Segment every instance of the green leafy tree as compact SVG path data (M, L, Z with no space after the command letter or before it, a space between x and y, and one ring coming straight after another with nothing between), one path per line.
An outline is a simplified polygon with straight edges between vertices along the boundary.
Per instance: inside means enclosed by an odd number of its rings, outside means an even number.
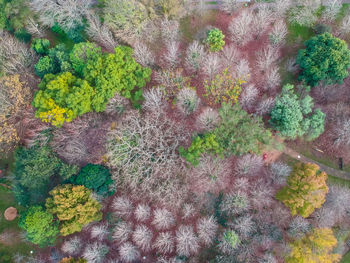
M321 80L328 84L333 83L342 83L344 79L349 75L348 69L350 66L350 52L345 41L337 38L328 33L323 33L325 34L318 35L305 42L306 48L298 51L297 62L302 70L302 71L298 79L306 81L306 83L312 86L316 86Z
M89 84L86 80L83 80L74 76L69 71L58 75L47 74L38 86L41 89L34 94L33 106L37 108L35 116L58 127L62 126L64 122L69 122L78 116L80 116L85 113L92 111L92 100L95 93L94 89Z
M212 51L213 52L222 50L225 43L224 39L225 37L221 30L215 28L208 31L207 36L206 42L209 46L210 51Z
M266 130L262 121L261 118L253 117L241 108L239 104L234 105L223 103L219 111L219 114L221 118L221 123L213 132L216 136L216 141L219 143L220 147L224 149L226 155L241 155L249 152L254 153L259 153L263 145L267 145L271 143L271 135L270 131Z
M292 172L289 176L287 181L287 185L277 192L276 199L281 201L288 207L289 207L293 216L297 214L301 215L303 217L308 217L316 208L320 208L325 201L326 194L328 193L328 188L326 182L327 178L327 174L323 172L319 171L319 167L315 164L309 163L297 163L294 167Z
M236 248L240 243L240 241L239 237L236 233L235 231L231 230L230 231L226 231L224 234L224 239L232 248Z
M75 44L69 56L70 57L70 61L75 72L80 76L82 76L86 65L90 60L95 60L102 55L101 48L96 45L97 44L86 42L81 42L83 43Z
M105 167L101 165L92 164L88 164L82 168L78 175L74 177L72 177L72 183L78 185L83 185L88 188L99 194L104 196L111 195L115 192L109 190L110 185L113 184L113 180L111 179L111 175L108 169Z
M55 47L50 49L49 48L48 55L40 58L38 62L35 66L35 74L42 78L47 74L55 74L67 71L72 71L72 66L69 59L69 54L68 50L64 44L60 44Z
M78 169L76 166L66 164L59 159L48 146L40 147L36 146L28 149L24 148L19 148L15 154L14 185L14 192L16 198L21 205L33 204L41 202L45 199L49 190L56 184L71 177L73 174L77 173Z
M325 114L320 109L312 110L314 105L313 100L309 95L299 95L294 92L294 85L288 84L282 88L282 94L277 98L274 106L271 112L270 124L284 136L294 139L300 136L304 136L305 134L307 140L313 140L323 133L324 129Z
M182 146L180 146L179 151L182 156L189 162L196 167L199 163L199 159L203 153L217 154L220 155L223 151L219 144L216 140L216 135L211 133L208 133L204 135L199 135L195 137L191 144L191 146L187 149L186 149Z
M135 103L142 99L142 87L145 86L146 82L150 80L150 76L152 71L148 68L144 68L136 62L132 56L132 49L125 46L119 46L115 48L115 53L111 54L104 54L95 60L90 60L87 64L84 70L84 76L91 86L95 87L96 93L92 100L92 106L95 111L100 112L105 110L105 107L108 101L117 93L126 98L130 99Z
M40 55L47 55L49 51L50 45L50 41L47 39L37 38L32 41L31 48L34 49L35 52Z
M60 233L64 236L77 232L81 231L83 226L94 221L98 221L102 219L101 206L98 201L93 198L91 194L91 190L83 186L76 186L69 184L58 186L51 191L50 192L51 197L46 200L46 207L49 212L56 215L61 224L60 225Z
M59 232L58 225L58 221L55 221L53 215L45 210L40 206L32 206L21 215L20 219L19 226L26 231L26 237L29 241L42 247L54 245L56 239Z
M28 7L27 2L26 0L0 0L0 27L1 29L5 29L9 31L14 31L19 29L23 29L26 24L27 18L30 17L30 11Z

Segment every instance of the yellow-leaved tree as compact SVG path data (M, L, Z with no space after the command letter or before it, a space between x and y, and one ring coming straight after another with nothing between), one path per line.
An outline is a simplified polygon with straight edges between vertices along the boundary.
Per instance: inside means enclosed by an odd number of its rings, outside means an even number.
M11 75L9 76L5 76L0 79L0 154L5 154L12 150L16 144L19 140L16 125L21 114L19 114L23 111L30 100L30 90L25 83L20 81L19 75Z
M315 228L309 233L303 237L295 241L290 244L291 250L289 254L285 258L286 263L334 263L339 261L341 257L339 254L335 254L331 253L333 249L336 245L337 241L333 234L332 230L329 228Z
M94 221L98 221L102 219L101 207L100 203L91 196L92 191L83 186L77 186L69 184L58 186L51 191L50 192L51 197L46 200L46 207L49 212L56 215L61 224L60 227L60 233L64 236L77 232L81 231L82 227L87 224Z
M297 163L294 167L292 172L288 178L287 185L277 192L276 199L282 201L286 206L290 208L291 213L294 217L294 215L298 214L305 218L312 214L315 208L320 208L325 201L325 197L328 192L328 187L326 183L327 178L327 174L319 170L319 166L315 164L309 163Z

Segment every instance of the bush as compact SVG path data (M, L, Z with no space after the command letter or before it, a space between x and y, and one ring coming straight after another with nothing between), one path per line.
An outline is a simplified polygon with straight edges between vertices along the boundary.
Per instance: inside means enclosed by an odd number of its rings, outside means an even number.
M79 76L83 76L83 73L85 68L87 64L90 60L96 61L98 57L102 56L101 48L96 45L97 44L86 42L82 42L84 43L75 44L72 50L69 55L70 61L74 70Z
M210 51L212 51L213 52L222 50L225 43L224 39L225 37L221 30L215 28L208 31L207 36L206 42L209 46Z
M33 36L29 33L23 28L22 28L20 29L19 29L14 32L14 36L19 40L26 43L29 43L32 37Z
M98 194L103 196L112 195L113 195L114 191L109 191L109 187L113 182L112 178L111 180L111 175L108 169L102 165L88 164L88 165L84 166L76 177L73 177L71 181L74 184L79 185L83 185L88 188L92 190Z
M59 232L58 226L58 222L54 220L54 218L52 214L46 211L40 206L32 206L21 215L20 219L19 226L26 231L26 237L29 241L42 247L54 245L56 239Z
M297 58L297 62L302 70L298 80L304 81L311 86L317 86L321 80L327 84L336 83L343 83L343 81L349 74L348 69L350 66L350 52L345 41L335 37L328 33L323 33L325 34L318 35L305 42L306 49L299 50Z
M47 55L49 50L50 45L50 41L47 39L35 38L37 39L33 39L31 46L32 50L33 48L35 52L40 55Z
M60 229L61 234L64 236L77 232L81 230L83 226L94 221L98 221L102 219L102 214L100 211L101 206L91 195L91 191L83 186L74 186L70 184L59 186L54 189L50 192L51 197L46 200L46 207L48 211L56 215L61 224Z

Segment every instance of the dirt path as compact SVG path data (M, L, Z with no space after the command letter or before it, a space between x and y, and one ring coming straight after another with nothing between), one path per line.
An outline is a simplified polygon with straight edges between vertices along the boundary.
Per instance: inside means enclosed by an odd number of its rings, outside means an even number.
M350 180L350 173L332 168L322 164L316 161L306 157L303 155L285 146L282 152L291 157L295 159L299 160L303 162L308 162L317 164L320 168L320 170L325 172L333 176L348 180Z

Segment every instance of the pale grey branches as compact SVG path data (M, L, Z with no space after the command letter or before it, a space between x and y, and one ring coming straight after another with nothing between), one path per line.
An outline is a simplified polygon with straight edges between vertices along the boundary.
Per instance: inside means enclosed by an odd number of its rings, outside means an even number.
M173 252L174 248L174 239L171 233L172 232L160 232L153 245L154 248L159 252L164 254Z
M219 115L217 111L211 108L207 107L200 113L197 119L197 125L200 130L209 131L215 128L218 123L219 123L220 119Z
M176 250L179 255L189 256L197 253L200 247L199 245L199 241L194 232L192 227L191 226L181 225L176 232L176 241L177 245L176 246Z
M198 41L195 41L191 43L186 50L185 65L186 69L190 71L191 72L196 72L201 68L203 61L203 60L205 57L205 53L204 46L199 43Z
M218 227L218 225L215 220L213 216L209 216L211 217L204 217L199 219L197 223L197 228L198 236L200 240L204 245L211 245L216 235Z
M250 41L252 38L252 24L254 17L253 13L249 10L243 10L237 17L230 22L228 29L231 35L231 37L230 35L232 41L239 45L243 45Z
M155 65L155 58L153 54L149 48L148 49L147 45L141 42L137 42L134 46L134 52L133 54L136 62L137 62L143 66L146 67L151 67Z
M176 103L178 108L184 115L188 115L195 112L198 108L200 101L199 97L198 97L195 89L190 88L184 87L186 88L181 89L178 94Z

